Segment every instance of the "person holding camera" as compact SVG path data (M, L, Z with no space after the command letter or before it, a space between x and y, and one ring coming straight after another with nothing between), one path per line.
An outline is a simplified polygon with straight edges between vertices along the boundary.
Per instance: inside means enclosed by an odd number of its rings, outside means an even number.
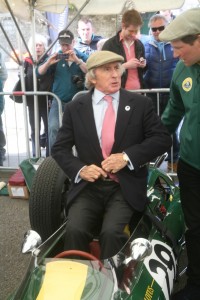
M73 96L79 91L84 90L84 75L86 72L86 64L87 56L83 53L74 48L74 42L75 44L74 36L72 32L68 30L63 30L59 32L58 39L61 48L58 52L52 55L42 64L37 68L37 76L43 75L47 73L51 73L54 78L53 83L52 92L60 98L62 105L63 112L65 104L72 100ZM49 115L48 121L49 135L49 148L50 152L56 138L59 127L59 117L58 104L56 99L53 99L50 110Z

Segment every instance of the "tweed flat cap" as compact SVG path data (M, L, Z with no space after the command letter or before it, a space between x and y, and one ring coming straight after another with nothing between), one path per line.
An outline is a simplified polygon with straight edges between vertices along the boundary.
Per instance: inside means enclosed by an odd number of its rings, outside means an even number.
M110 51L106 51L102 50L103 51L97 51L91 54L88 59L86 63L86 66L88 70L104 65L108 63L117 62L123 62L124 60L125 59L121 56L115 53Z
M173 20L159 35L159 39L162 41L171 41L183 38L184 37L190 35L200 34L200 8L194 8L186 11L182 13Z

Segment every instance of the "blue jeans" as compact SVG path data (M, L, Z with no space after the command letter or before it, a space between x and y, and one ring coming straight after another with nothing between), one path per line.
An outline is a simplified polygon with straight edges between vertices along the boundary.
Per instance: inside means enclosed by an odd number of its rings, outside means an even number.
M59 121L59 117L58 104L56 99L53 99L50 110L48 120L48 127L49 145L49 154L51 154L51 149L56 140L57 134L60 126ZM64 108L66 103L62 102L62 111L64 111Z
M38 100L39 114L39 132L40 134L40 129L41 121L43 121L44 127L44 133L46 138L46 142L44 146L46 146L46 156L50 155L49 154L48 147L48 121L47 102L46 97L39 96ZM34 158L35 156L35 130L34 103L34 98L32 97L31 96L27 102L28 111L29 115L29 121L31 129L31 134L32 150L32 154Z

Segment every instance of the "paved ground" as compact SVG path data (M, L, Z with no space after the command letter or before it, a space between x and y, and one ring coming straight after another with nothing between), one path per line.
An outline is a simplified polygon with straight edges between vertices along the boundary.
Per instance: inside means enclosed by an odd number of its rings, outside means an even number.
M22 279L29 262L30 256L21 254L21 246L24 234L26 230L30 228L29 222L28 207L28 200L11 199L7 196L0 196L0 300L6 300L11 293L16 289ZM3 178L5 182L7 179L4 173L2 178L2 174L0 171L0 182Z

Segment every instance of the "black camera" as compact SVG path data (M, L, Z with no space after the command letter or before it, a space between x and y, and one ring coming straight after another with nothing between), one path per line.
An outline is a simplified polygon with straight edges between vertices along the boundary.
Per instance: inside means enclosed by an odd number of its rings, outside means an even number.
M72 77L72 81L75 85L76 83L77 88L79 89L83 89L84 87L84 81L82 77L78 75L73 75Z
M58 53L56 59L68 59L69 58L69 54L63 53Z

